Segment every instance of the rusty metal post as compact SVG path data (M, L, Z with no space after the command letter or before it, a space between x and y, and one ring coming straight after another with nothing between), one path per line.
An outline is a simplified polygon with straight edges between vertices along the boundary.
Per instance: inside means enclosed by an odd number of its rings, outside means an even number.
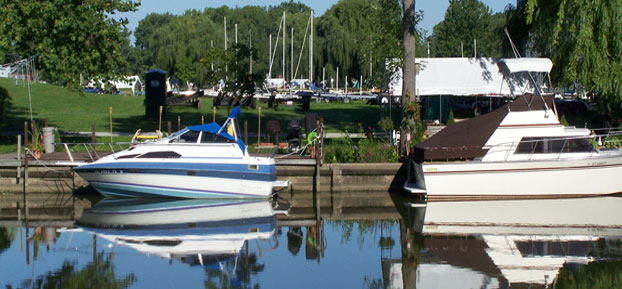
M25 121L24 124L24 146L27 147L28 147L29 144L28 137L29 139L28 134L28 121Z
M248 144L248 120L245 120L244 123L244 142L247 146Z

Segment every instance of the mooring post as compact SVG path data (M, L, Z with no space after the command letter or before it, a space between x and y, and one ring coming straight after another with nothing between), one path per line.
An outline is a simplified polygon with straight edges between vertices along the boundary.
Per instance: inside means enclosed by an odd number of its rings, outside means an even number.
M28 147L29 143L28 138L28 123L26 120L24 123L24 146L27 147Z
M315 155L315 179L314 190L315 196L316 221L318 225L321 219L320 216L320 168L321 162L320 155L318 150L320 146L318 140L313 143ZM318 133L321 133L320 128L320 121L316 119L316 126Z
M248 144L248 120L245 120L244 123L244 142L247 146Z
M167 136L170 136L172 132L171 125L171 121L168 121L167 128L168 129L167 132L168 132Z
M21 135L18 134L17 137L17 161L18 165L16 171L16 183L18 184L21 177L21 150L22 152L21 143L21 139L22 139Z
M177 131L181 130L180 125L181 120L180 119L180 115L178 115L177 122L177 128L178 126Z
M213 109L213 122L216 122L216 108L214 105L212 111Z
M261 107L258 107L258 122L257 126L258 128L257 145L261 144L260 143L260 135L261 127L260 129L261 123Z
M28 178L28 148L25 148L24 167L24 173L23 190L23 194L24 204L26 204L26 197L28 186L27 188ZM27 211L27 207L25 205L26 209L26 213ZM27 212L26 215L27 217Z

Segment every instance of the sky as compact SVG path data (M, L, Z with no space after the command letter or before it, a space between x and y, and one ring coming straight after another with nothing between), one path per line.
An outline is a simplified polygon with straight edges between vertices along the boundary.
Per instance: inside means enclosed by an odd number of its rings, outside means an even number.
M168 0L141 0L142 3L137 12L129 13L123 13L119 16L127 17L130 22L128 28L133 32L140 20L150 13L163 13L168 12L174 14L182 14L187 10L191 9L202 10L207 7L219 7L225 5L231 7L240 7L249 5L264 6L275 6L280 3L289 0L176 0L172 1ZM432 28L439 22L443 20L445 12L448 6L448 0L416 0L416 10L423 10L424 14L424 18L418 27L427 30L427 35L432 34ZM317 17L321 15L334 4L338 2L337 0L295 0L305 4L313 9ZM516 5L516 0L481 0L492 9L493 13L502 12L508 4Z

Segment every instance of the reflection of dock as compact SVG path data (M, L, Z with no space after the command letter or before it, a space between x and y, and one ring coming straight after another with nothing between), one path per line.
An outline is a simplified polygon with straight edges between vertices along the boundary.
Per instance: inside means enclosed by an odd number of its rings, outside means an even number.
M0 198L0 227L16 227L21 225L25 220L27 215L29 226L70 227L74 227L74 221L81 216L84 210L91 207L91 202L87 200L75 198L72 193L56 193L52 194L29 194L26 203L21 195L5 194Z

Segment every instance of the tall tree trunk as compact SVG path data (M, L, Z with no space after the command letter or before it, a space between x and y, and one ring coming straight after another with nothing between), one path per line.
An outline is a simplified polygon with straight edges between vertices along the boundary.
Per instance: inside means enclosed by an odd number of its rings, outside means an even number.
M414 130L408 128L413 128L415 120L412 116L419 116L418 107L415 102L416 93L415 80L416 75L415 70L415 51L416 47L415 34L415 0L402 0L402 5L404 10L403 23L403 52L404 56L403 71L403 81L401 102L402 107L401 139L402 151L406 156L408 152L408 147L406 139L406 134L410 131L412 140L415 137ZM416 111L408 111L413 109Z

